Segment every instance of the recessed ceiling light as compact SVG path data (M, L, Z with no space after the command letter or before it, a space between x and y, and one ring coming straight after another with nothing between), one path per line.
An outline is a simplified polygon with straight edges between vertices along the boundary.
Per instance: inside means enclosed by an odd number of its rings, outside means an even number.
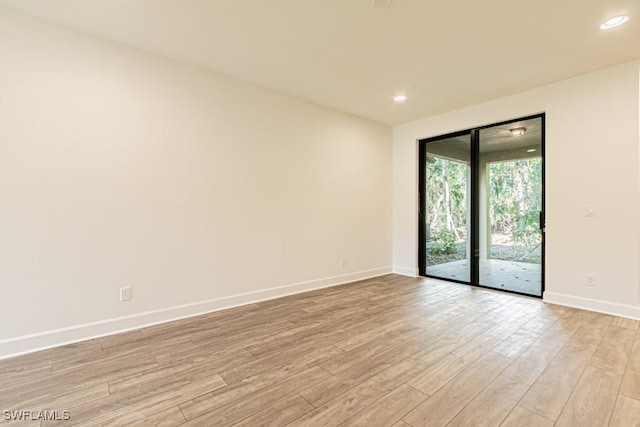
M521 127L517 127L519 128L510 129L511 134L515 137L517 137L521 136L525 133L526 129L527 128Z
M389 7L391 4L392 0L372 0L373 5L377 7Z
M393 99L394 102L398 102L398 103L406 101L407 97L404 95L395 95Z
M604 30L614 28L623 24L629 20L629 16L619 16L608 19L605 22L601 24L600 29Z
M530 149L526 150L528 153L531 153L536 151L536 149Z

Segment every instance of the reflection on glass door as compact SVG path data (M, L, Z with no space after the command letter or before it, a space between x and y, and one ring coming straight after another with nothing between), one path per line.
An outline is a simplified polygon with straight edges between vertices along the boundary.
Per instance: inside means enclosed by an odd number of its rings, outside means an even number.
M423 216L426 242L425 251L425 273L430 276L466 282L470 280L470 251L469 239L470 221L468 204L470 199L470 134L463 135L426 143L426 156L423 156L425 175L425 203Z
M509 123L479 130L478 175L479 215L478 221L479 233L479 285L537 296L542 295L542 188L542 118L537 118Z

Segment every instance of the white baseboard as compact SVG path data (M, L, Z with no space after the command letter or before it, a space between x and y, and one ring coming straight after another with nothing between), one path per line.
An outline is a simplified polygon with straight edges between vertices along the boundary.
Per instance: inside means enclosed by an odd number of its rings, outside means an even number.
M393 271L391 267L384 267L308 281L204 301L145 312L132 315L89 323L33 334L0 340L0 360L38 351L97 338L191 317L239 306L323 288L339 285L389 274Z
M640 320L640 306L629 305L597 300L557 293L549 292L544 292L543 301L550 303L586 310L622 317L633 319Z
M415 268L411 268L398 266L394 266L393 269L393 273L410 277L418 277L418 270Z

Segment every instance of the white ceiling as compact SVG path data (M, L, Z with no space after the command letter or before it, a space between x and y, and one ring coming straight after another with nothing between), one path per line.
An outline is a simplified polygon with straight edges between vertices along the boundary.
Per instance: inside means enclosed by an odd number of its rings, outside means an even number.
M219 73L387 124L395 125L500 97L594 70L640 58L640 2L636 0L488 0L394 0L389 8L374 7L371 0L0 0L1 4L46 20L92 33L160 55L204 67ZM599 30L599 25L605 18L625 13L632 18L624 26L608 31ZM393 104L391 97L403 91L410 98L403 104Z

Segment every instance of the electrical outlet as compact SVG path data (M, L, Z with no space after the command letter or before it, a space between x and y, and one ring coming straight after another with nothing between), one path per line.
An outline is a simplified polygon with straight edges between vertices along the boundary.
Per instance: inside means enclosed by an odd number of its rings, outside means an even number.
M586 279L585 284L588 286L592 286L592 287L596 286L596 276L593 274L586 274Z
M342 267L344 267L346 263L346 261L344 257L343 256L340 260L340 263Z
M120 300L121 302L128 301L130 300L132 295L132 291L131 287L122 287L124 288L120 288Z

